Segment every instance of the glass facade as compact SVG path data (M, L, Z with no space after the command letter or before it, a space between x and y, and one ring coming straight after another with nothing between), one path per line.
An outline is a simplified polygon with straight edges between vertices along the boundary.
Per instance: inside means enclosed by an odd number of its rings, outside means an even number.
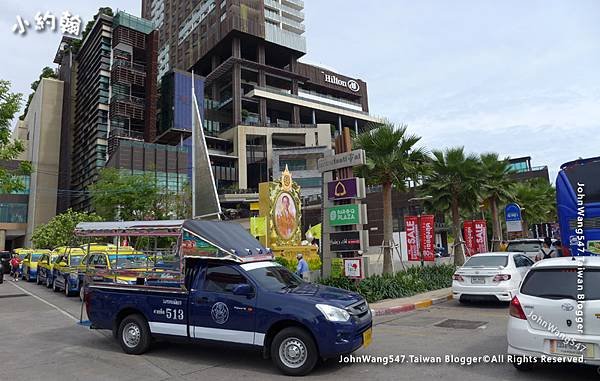
M21 175L23 176L16 176L23 184L25 187L25 189L18 191L11 192L10 194L26 195L29 194L30 190L30 176L26 175Z
M0 203L0 223L27 223L28 203Z
M510 171L511 170L515 172L526 172L530 170L530 169L527 162L523 161L524 162L517 162L509 164Z
M162 190L177 193L181 193L188 182L188 176L187 174L163 172L161 171L149 171L135 170L131 171L126 169L121 169L121 173L127 174L140 175L138 176L149 175L155 177L158 188Z

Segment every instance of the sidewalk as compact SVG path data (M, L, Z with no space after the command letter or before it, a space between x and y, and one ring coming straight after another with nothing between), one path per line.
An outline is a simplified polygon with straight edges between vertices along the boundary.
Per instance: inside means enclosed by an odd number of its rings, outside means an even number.
M395 299L389 299L370 304L371 309L374 316L380 316L396 314L422 308L426 308L434 304L439 304L452 299L452 292L451 288L444 288L420 294L414 295L410 297Z

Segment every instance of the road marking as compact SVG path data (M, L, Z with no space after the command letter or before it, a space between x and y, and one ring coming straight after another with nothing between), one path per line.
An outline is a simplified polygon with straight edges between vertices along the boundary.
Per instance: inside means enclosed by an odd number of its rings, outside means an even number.
M80 320L76 317L72 315L65 310L53 304L34 294L20 286L19 286L13 282L9 284L11 284L23 292L24 292L55 309L64 315L77 322Z
M432 305L432 300L423 300L425 301L421 301L414 303L416 309L426 308Z

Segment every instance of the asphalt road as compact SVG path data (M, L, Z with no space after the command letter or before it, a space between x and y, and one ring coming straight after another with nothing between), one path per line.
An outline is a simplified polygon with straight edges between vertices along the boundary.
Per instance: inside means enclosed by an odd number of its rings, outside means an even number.
M124 355L109 331L94 331L78 324L81 305L76 297L69 298L32 283L6 281L0 288L0 379L5 380L164 380L271 380L283 378L268 360L263 360L259 352L220 345L198 345L161 342L155 344L148 354L141 356ZM494 380L578 380L600 379L595 367L579 366L544 366L527 373L518 372L508 363L464 365L445 362L445 355L466 356L503 355L506 349L505 327L508 313L505 305L482 305L462 306L453 300L428 309L376 319L371 347L358 350L354 355L389 356L405 362L389 364L340 364L338 359L332 359L319 366L306 378L338 380L439 380L479 381ZM442 362L435 364L416 362L420 358L411 356L442 356ZM443 327L448 323L455 327L459 325L464 328Z

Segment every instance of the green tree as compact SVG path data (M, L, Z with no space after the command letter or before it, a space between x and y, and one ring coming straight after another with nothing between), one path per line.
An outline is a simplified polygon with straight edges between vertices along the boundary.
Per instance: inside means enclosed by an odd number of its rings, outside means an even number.
M515 184L514 195L514 201L517 202L522 209L522 214L524 221L528 224L532 224L550 222L556 221L557 217L556 208L556 189L544 179L534 179L528 181L520 182Z
M98 181L90 187L92 203L93 207L99 215L108 220L131 220L164 219L163 210L161 207L161 201L164 205L164 197L156 183L156 179L149 174L137 175L126 174L116 169L110 168L104 168L100 172Z
M473 154L465 155L463 146L455 148L449 148L444 151L438 150L433 151L433 157L429 164L429 168L420 191L425 195L432 197L426 203L434 210L451 214L454 240L454 259L455 265L461 265L465 262L464 243L462 236L460 210L469 211L475 210L479 204L481 163L478 156Z
M417 179L423 172L423 164L426 159L426 155L423 149L414 147L421 138L415 135L408 135L406 125L395 126L387 121L384 125L374 126L356 137L355 146L360 149L364 149L366 154L366 165L357 167L356 171L359 176L365 178L368 184L382 186L383 190L384 261L383 266L383 273L389 273L393 272L392 263L392 256L390 245L393 239L392 194L393 187L400 190L406 189L408 181Z
M24 152L24 144L20 141L15 141L11 140L11 131L10 124L20 107L22 99L22 93L10 93L10 81L0 80L0 161L8 161L16 159L20 153ZM22 162L19 168L15 170L0 167L0 193L9 193L25 189L25 184L16 176L29 174L31 171L31 166L29 162Z
M34 231L32 237L33 247L39 249L52 249L61 246L65 246L80 245L84 243L82 238L75 237L73 234L76 225L81 222L98 222L104 220L94 213L76 212L70 209L65 212L54 217L46 224L38 226Z
M496 153L481 154L482 171L481 182L483 202L489 207L491 213L492 233L492 251L498 251L500 247L500 242L502 238L502 233L499 209L499 203L514 199L514 182L511 176L511 170L509 164L508 159L501 160Z

